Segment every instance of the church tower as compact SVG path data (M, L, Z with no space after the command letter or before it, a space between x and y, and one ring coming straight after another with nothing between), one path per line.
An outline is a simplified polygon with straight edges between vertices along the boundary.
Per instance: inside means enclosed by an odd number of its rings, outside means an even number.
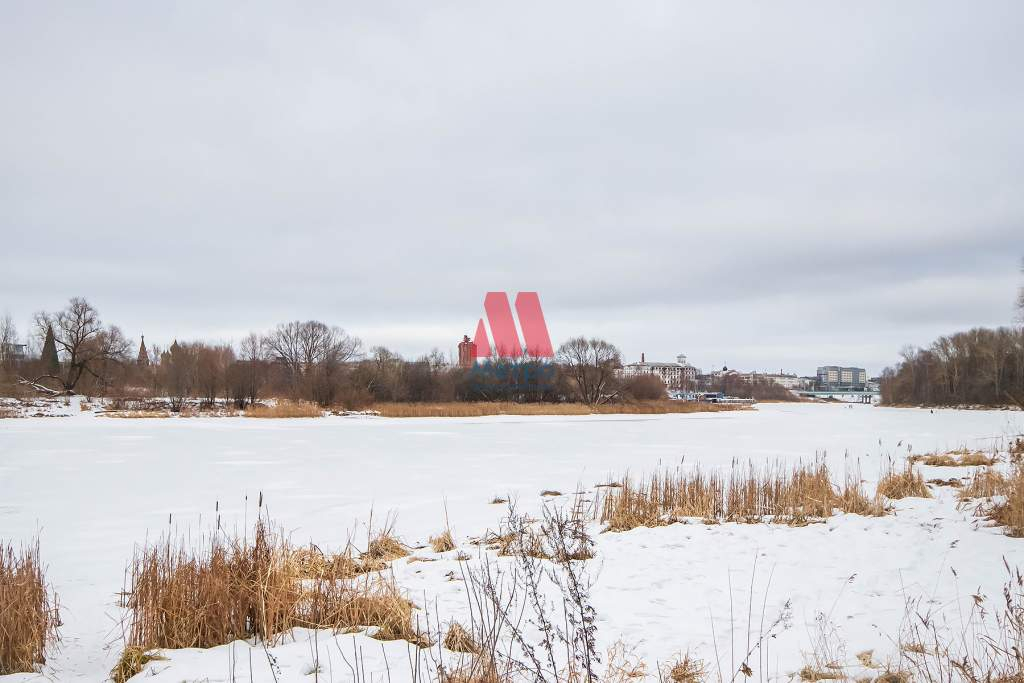
M148 366L150 361L144 339L144 335L142 335L141 342L137 358L137 365L142 366Z

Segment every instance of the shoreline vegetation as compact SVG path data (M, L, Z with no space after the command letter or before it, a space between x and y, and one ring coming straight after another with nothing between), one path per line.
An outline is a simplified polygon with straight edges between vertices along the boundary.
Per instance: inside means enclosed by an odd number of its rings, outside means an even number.
M78 412L109 419L145 419L235 417L262 419L313 418L332 416L368 416L394 418L450 417L457 418L509 415L514 416L654 415L728 412L754 409L751 404L728 404L663 400L627 401L594 405L576 402L555 403L543 402L524 403L499 401L417 403L407 402L385 402L372 404L363 411L327 410L311 402L282 399L257 402L241 410L228 402L205 403L199 402L174 405L168 399L98 399L91 397L79 397ZM64 408L66 415L75 413L70 400L52 398L10 402L0 407L0 418L55 416L44 411L48 408Z
M145 674L150 662L167 661L171 651L186 648L210 648L242 638L266 649L285 642L293 628L321 629L340 634L360 634L379 641L405 640L416 656L437 651L422 681L506 683L523 680L628 682L645 676L616 677L617 657L598 657L592 624L599 623L590 596L593 579L588 561L600 556L596 535L678 524L768 524L801 528L840 514L879 517L893 514L892 501L907 497L932 497L923 475L925 468L953 463L966 468L970 484L957 493L956 500L978 506L977 514L1012 537L1024 536L1024 475L1020 466L1024 440L1018 439L988 455L962 450L911 456L891 465L874 493L865 489L857 467L836 478L821 460L794 466L733 463L730 470L692 468L654 471L634 480L628 474L543 508L539 519L519 513L513 502L496 530L458 540L447 527L426 545L408 545L396 535L391 520L381 529L368 528L365 545L359 546L351 538L336 552L294 542L268 515L261 493L253 529L226 531L218 518L216 533L175 529L137 546L127 563L118 605L126 610L122 655L109 677L117 683ZM1023 661L1009 645L1024 641L1024 579L1010 564L1004 599L984 604L998 616L992 631L978 598L969 623L985 636L958 641L955 633L931 627L930 614L916 614L909 606L906 629L890 636L898 646L895 656L879 662L856 655L874 683L944 680L1020 680ZM0 597L20 596L21 609L7 612L0 647L0 673L37 670L59 637L58 601L46 579L36 543L20 549L0 545ZM457 577L486 609L472 612L468 627L411 600L391 569L394 562L432 562L440 560L460 562ZM543 600L552 590L562 597L569 627L551 643L568 651L564 662L553 660L551 670L531 669L529 633L511 615ZM796 676L805 682L828 679L863 680L853 675L859 664L816 646ZM976 677L932 677L930 670L968 665ZM524 593L518 604L513 600L508 576L495 568L502 557ZM692 676L681 676L684 683L702 683L712 678L704 661L696 660ZM755 646L743 659L742 667L766 667ZM788 628L783 618L761 633L757 643ZM681 663L669 663L667 680L677 681L670 672L690 661L688 654ZM560 613L535 615L545 626ZM477 562L464 550L477 547ZM991 469L1005 461L1008 471Z

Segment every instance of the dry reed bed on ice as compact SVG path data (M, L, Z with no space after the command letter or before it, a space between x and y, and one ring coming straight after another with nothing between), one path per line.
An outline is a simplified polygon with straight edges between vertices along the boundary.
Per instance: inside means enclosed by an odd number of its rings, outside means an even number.
M997 460L995 455L988 455L980 451L962 448L945 453L938 453L919 455L913 455L907 460L911 463L919 463L930 466L953 467L986 466L992 465Z
M671 523L686 518L695 518L714 523L728 521L754 523L765 521L795 525L801 525L833 515L836 511L874 516L884 515L884 503L878 498L868 497L863 491L858 477L847 476L842 485L834 485L825 462L818 462L787 469L783 464L761 468L734 464L729 473L702 470L699 466L692 469L658 472L638 481L626 477L618 487L605 487L595 508L599 519L611 531L622 531L642 526L652 527Z
M33 671L36 666L44 664L47 645L57 638L57 628L60 624L56 596L49 590L40 560L38 543L17 549L12 545L0 543L0 675Z
M127 609L126 647L121 661L111 674L115 681L128 679L146 662L140 655L156 649L207 648L241 639L256 639L273 644L292 628L346 629L376 627L373 637L383 640L403 639L422 645L428 644L412 625L412 606L391 579L375 573L395 556L394 540L386 536L375 538L369 551L356 559L351 552L327 556L315 548L296 548L261 516L250 536L230 536L217 531L198 552L187 538L166 534L156 544L138 549L127 570L121 605Z
M371 409L383 417L477 417L497 415L537 416L554 415L631 414L680 414L704 412L721 412L749 409L750 406L663 400L656 401L626 402L593 406L580 403L532 403L486 402L416 403L384 403L373 405Z
M986 518L995 524L1005 528L1008 535L1016 537L1024 537L1024 465L1017 464L1007 473L991 468L980 469L974 473L969 484L958 491L958 498L965 503L974 500L983 499L976 507L976 514Z

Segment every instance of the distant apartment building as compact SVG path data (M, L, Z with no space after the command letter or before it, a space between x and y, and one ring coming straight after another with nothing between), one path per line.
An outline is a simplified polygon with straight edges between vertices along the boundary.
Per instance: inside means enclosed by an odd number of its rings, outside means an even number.
M864 368L834 366L822 366L817 369L817 388L823 390L847 389L858 390L865 390L867 386L867 375Z
M21 362L27 360L27 345L23 344L9 343L4 343L0 351L0 359L12 362Z
M777 374L773 373L758 374L760 373L752 373L752 379L760 378L764 381L769 381L789 390L800 390L810 388L811 384L806 378L800 377L794 374L789 374L781 372Z
M641 361L635 363L631 363L624 366L621 373L624 378L629 378L641 375L653 375L659 377L668 388L678 388L690 386L696 381L698 372L696 368L688 363L685 355L678 355L675 362L647 362L643 353L641 356Z

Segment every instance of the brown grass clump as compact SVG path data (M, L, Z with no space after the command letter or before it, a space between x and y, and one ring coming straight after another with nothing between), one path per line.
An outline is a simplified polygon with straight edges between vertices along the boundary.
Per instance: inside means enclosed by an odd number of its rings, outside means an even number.
M240 639L257 638L265 642L275 643L281 634L294 627L343 629L354 627L377 627L373 637L385 640L400 638L419 644L423 641L412 625L413 605L403 596L393 581L372 573L354 578L352 560L347 553L314 561L315 553L298 553L280 533L273 532L268 522L259 518L251 537L229 537L218 531L198 552L187 540L166 536L154 545L138 549L127 571L121 606L128 608L127 646L147 652L155 649L206 648Z
M34 544L16 551L12 544L0 544L0 675L24 672L32 672L37 665L44 664L47 644L58 637L57 628L60 623L56 596L48 589L43 568L40 562L38 541Z
M931 495L921 473L913 468L912 460L908 460L902 470L898 470L890 463L888 470L880 478L877 488L878 494L892 500L913 497L930 498Z
M451 651L473 654L479 654L481 648L476 642L473 637L462 625L457 622L452 622L449 627L442 643L445 648Z
M662 672L661 679L666 679L675 683L700 683L706 679L708 671L706 663L703 660L693 657L688 653L683 656L665 665Z
M972 451L965 448L942 454L913 455L908 460L913 463L919 462L925 465L932 466L959 467L968 466L985 466L992 465L996 459L979 451Z
M404 403L382 403L374 405L372 409L383 417L409 418L416 417L477 417L493 415L581 415L604 414L656 414L714 412L749 409L749 406L664 400L607 404L595 406L579 403L528 403L494 402Z
M323 417L324 411L315 404L303 401L277 401L274 406L262 405L252 405L243 412L246 417L258 418L308 418Z
M436 553L442 553L454 550L456 546L450 530L446 529L436 537L430 537L429 541L432 551Z
M562 492L555 490L544 490L539 494L543 497L552 497L561 496Z
M887 669L876 678L874 683L908 683L911 679L909 673L903 671Z
M818 669L808 665L802 668L798 674L801 680L811 683L822 680L831 680L844 678L842 671L838 669L826 668Z
M656 473L636 484L626 476L619 488L609 489L597 506L600 520L612 531L622 531L641 526L657 526L673 523L683 518L697 518L712 523L725 521L754 523L769 521L800 525L830 516L837 511L876 516L885 513L881 503L866 496L861 489L859 480L849 477L841 488L833 484L824 461L809 465L799 465L789 471L779 465L762 469L734 465L728 476L715 472L705 473L698 467L693 470Z
M395 559L407 556L410 554L405 545L393 535L390 529L386 529L381 532L368 543L367 551L361 556L366 560L375 560L385 562L389 562Z
M146 664L152 661L161 661L167 659L156 652L148 652L139 646L128 646L123 651L117 663L110 673L110 679L115 683L125 683L131 678L142 671Z

